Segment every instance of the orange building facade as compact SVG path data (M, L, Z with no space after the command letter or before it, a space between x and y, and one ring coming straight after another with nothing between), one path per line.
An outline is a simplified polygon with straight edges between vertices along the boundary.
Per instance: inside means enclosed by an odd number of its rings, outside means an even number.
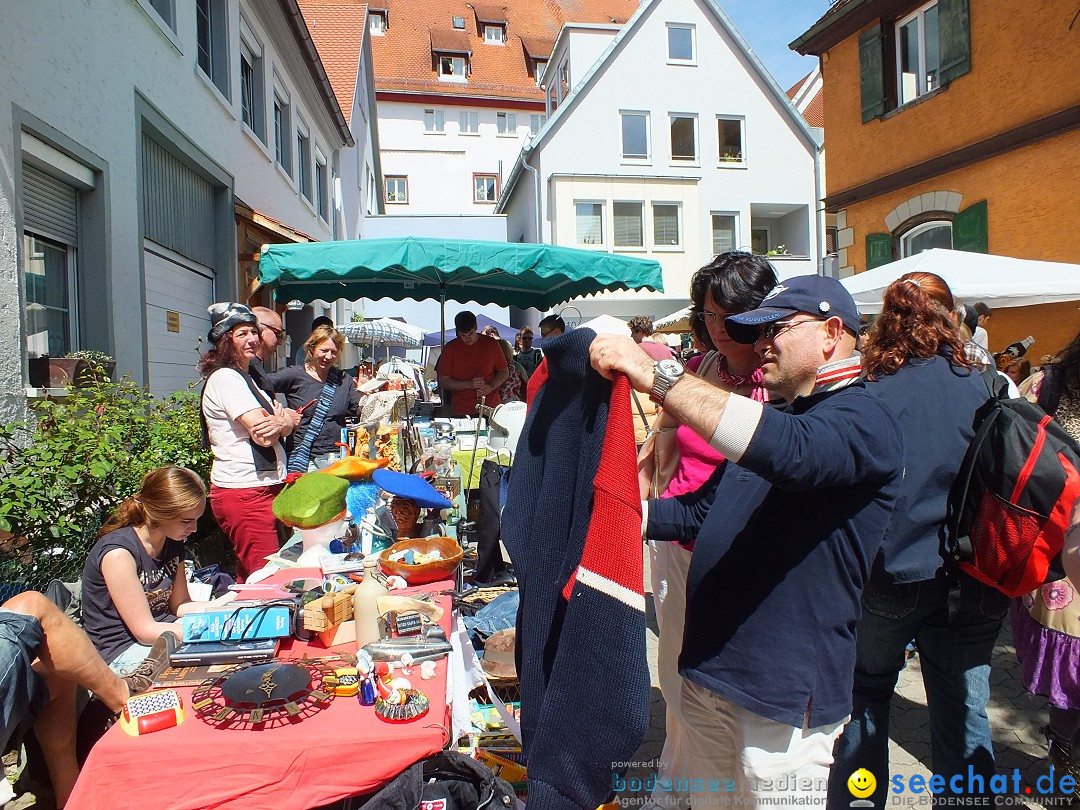
M837 215L840 274L846 277L929 247L950 247L1029 259L1075 262L1080 251L1069 236L1077 231L1080 208L1080 8L1063 0L1029 0L1019 4L996 0L841 0L791 47L819 57L824 81L824 116L827 156L825 209ZM1080 331L1078 303L996 309L988 329L993 352L1030 333L1037 339L1033 360L1056 352Z

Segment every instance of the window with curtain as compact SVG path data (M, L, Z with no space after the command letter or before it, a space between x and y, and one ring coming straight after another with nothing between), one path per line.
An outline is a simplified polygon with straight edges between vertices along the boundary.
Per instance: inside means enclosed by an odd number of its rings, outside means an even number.
M613 202L613 238L615 247L643 247L643 202Z
M577 243L583 245L598 245L603 244L603 204L590 202L575 202L575 211Z
M502 112L497 112L496 116L497 124L497 133L500 135L516 135L517 126L516 113Z
M653 219L654 245L658 247L671 246L676 246L680 244L679 225L679 206L675 204L664 204L654 203L652 207Z
M445 122L444 111L440 109L425 109L424 114L424 127L426 133L443 133L445 130Z
M459 114L459 131L463 134L478 134L478 111L461 111Z

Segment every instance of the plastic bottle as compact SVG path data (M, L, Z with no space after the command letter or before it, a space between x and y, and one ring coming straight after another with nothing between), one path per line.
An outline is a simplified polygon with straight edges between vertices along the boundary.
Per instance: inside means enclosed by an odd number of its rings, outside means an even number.
M354 591L353 614L355 626L357 650L374 641L378 641L381 637L377 599L388 594L388 589L375 576L378 559L370 554L364 561L364 578Z

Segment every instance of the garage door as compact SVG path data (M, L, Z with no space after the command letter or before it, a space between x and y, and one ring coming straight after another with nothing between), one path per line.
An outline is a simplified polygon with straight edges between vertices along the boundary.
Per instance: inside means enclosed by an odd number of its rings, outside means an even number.
M149 242L145 242L144 260L146 287L147 336L150 386L155 395L165 396L175 391L186 389L200 379L196 367L200 351L207 348L205 337L210 327L207 307L214 302L215 287L213 270Z

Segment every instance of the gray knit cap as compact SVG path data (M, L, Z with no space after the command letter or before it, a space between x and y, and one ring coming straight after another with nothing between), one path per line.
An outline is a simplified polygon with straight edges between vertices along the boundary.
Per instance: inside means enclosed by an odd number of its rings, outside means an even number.
M208 312L210 316L211 326L207 336L210 343L215 345L221 337L230 331L233 327L245 323L257 326L258 321L251 309L244 304L229 302L218 302L208 307Z

